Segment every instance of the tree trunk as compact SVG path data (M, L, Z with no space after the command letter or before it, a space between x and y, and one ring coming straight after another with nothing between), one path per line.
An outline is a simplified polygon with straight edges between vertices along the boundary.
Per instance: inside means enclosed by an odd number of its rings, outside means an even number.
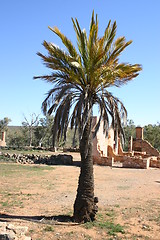
M94 221L95 219L96 212L98 211L98 207L96 205L97 201L98 203L98 198L94 197L94 181L93 170L92 149L92 144L91 127L91 123L92 119L90 119L84 130L84 132L82 138L80 142L81 165L81 168L78 185L77 194L74 205L74 220L77 222L83 222Z

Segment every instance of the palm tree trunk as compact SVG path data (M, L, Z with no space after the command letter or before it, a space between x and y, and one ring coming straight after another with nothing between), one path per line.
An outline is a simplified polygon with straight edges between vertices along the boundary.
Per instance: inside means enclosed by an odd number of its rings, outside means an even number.
M81 165L81 169L79 179L77 194L74 205L74 220L77 222L86 222L95 220L95 216L97 211L98 211L98 207L96 206L97 200L98 199L94 197L94 179L93 170L92 149L92 144L91 127L91 123L92 119L90 117L90 119L84 130L84 133L82 138L80 142Z

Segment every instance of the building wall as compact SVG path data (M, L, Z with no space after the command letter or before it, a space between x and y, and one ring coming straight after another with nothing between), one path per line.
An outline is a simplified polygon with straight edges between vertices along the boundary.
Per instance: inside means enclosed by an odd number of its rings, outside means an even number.
M5 132L1 132L0 146L1 147L5 147L6 146L5 137Z
M92 152L93 159L94 159L98 161L98 159L101 159L101 157L108 157L108 146L114 147L114 134L113 129L110 128L108 134L107 138L103 132L103 122L101 122L99 129L95 138L93 138L93 154ZM92 124L92 132L94 132L94 129L96 124L98 120L97 117L93 117Z
M96 137L93 140L93 163L96 164L106 166L112 166L117 162L121 162L121 163L123 167L132 168L137 168L148 169L149 167L153 167L160 168L160 155L158 151L148 142L144 140L143 139L143 128L139 127L136 128L136 137L137 138L132 141L131 142L130 151L128 152L124 152L122 148L120 139L118 139L118 142L117 149L115 149L114 133L113 129L109 129L108 135L106 138L103 132L103 123L101 123L99 130ZM93 132L95 126L97 122L97 118L95 117L94 116L93 127Z
M143 128L139 127L137 127L136 130L136 139L133 140L133 144L132 149L134 151L143 152L150 156L158 156L160 155L159 151L152 146L149 142L143 139Z

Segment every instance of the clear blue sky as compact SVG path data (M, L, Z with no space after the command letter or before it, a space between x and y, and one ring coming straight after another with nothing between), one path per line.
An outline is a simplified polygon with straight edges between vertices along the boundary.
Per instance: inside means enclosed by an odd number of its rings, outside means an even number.
M160 121L160 76L159 72L160 68L160 0L145 1L147 0L122 1L116 0L87 0L75 1L71 0L65 1L60 0L56 1L52 0L7 0L1 1L0 8L0 118L9 117L12 121L10 125L20 125L24 119L23 114L28 118L32 113L41 114L41 104L45 97L45 94L52 86L40 80L33 80L33 76L37 75L46 74L49 70L42 64L41 59L35 54L38 51L46 53L42 45L43 40L50 41L62 47L58 37L49 30L47 26L56 26L75 43L75 36L71 20L71 17L77 17L82 28L88 30L93 8L98 15L100 31L98 35L102 35L104 30L107 25L109 20L117 20L117 36L125 36L127 40L133 39L133 43L129 46L121 56L120 60L125 62L142 64L143 70L137 78L121 88L116 89L112 88L113 93L122 100L128 111L128 118L133 120L135 124L143 126L150 123L155 124Z

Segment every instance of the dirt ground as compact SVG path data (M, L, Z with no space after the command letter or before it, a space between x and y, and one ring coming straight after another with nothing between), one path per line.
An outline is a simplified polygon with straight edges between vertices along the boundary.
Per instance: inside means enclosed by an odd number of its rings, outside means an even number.
M101 223L97 226L78 224L73 223L70 218L75 198L80 168L77 166L43 166L41 167L24 165L10 164L10 172L7 164L0 164L1 171L0 178L0 221L6 221L18 225L29 226L28 234L33 240L64 239L68 239L79 240L84 239L88 240L109 239L131 239L135 240L142 239L160 240L160 169L129 169L114 167L114 168L102 166L94 166L95 187L95 195L99 200L99 212L97 217ZM110 233L101 224L106 220L122 226L124 231L119 233ZM80 158L78 153L73 153L74 161L78 161ZM12 170L12 165L15 167Z

